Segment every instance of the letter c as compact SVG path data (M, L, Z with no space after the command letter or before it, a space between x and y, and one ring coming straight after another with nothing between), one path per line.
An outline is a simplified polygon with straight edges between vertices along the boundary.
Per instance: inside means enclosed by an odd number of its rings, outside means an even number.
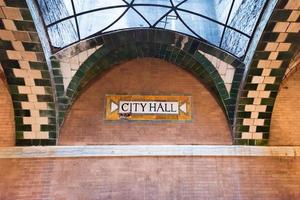
M122 111L125 111L125 112L128 111L128 105L130 104L126 103L123 103L121 107ZM127 105L127 109L126 110L124 109L124 105Z

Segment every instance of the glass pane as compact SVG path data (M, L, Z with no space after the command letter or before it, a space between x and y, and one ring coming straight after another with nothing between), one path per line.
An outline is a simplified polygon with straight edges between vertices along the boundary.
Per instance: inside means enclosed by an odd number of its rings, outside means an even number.
M80 37L83 38L87 37L95 33L104 29L116 20L123 14L126 9L127 8L113 8L115 9L111 9L94 12L82 15L78 17L78 21L80 34Z
M201 17L184 12L180 11L178 11L178 12L180 16L187 25L188 26L197 34L204 39L213 44L217 46L219 46L222 33L222 32L224 28L223 26L211 21Z
M71 19L67 20L66 20L60 23L54 25L48 28L48 32L51 42L51 44L55 47L63 47L68 45L74 42L79 40L76 27L74 18Z
M38 0L38 4L39 4L42 15L46 25L52 23L69 16L72 15L73 15L73 11L72 7L71 0Z
M74 2L75 9L77 14L78 13L95 9L107 7L114 6L124 5L125 7L126 3L124 1L120 0L73 0Z
M174 5L175 6L176 6L182 2L186 1L184 0L172 0L172 1Z
M162 5L171 6L170 0L135 0L133 4L149 4Z
M202 1L196 0L188 0L179 6L179 8L194 12L208 17L212 19L216 20L222 23L226 23L227 16L228 16L232 0L200 0Z
M224 36L221 47L222 48L227 51L237 56L238 57L242 57L245 53L249 40L249 38L231 29L227 28L226 29L224 35Z
M179 32L196 37L187 27L183 24L174 12L172 12L165 17L158 23L156 27L162 28Z
M110 31L121 29L129 28L140 27L149 27L149 26L143 18L136 12L132 9L129 9L124 16L120 19L112 26L108 28L105 32Z
M157 6L135 6L134 8L138 10L148 21L152 25L156 23L160 18L170 10L170 8L161 7Z
M236 0L233 7L229 20L228 25L241 31L249 35L251 35L253 31L259 16L261 12L265 2L265 0Z

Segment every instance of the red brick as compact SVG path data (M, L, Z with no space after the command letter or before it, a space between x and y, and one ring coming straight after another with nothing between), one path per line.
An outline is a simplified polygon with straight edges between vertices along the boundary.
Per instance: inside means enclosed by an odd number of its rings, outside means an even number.
M7 146L13 146L15 143L15 134L14 125L15 127L14 120L14 112L12 102L9 91L8 92L7 86L4 82L3 79L0 79L0 147Z
M231 144L231 136L224 113L210 92L192 75L186 71L174 65L158 59L148 58L134 60L115 67L106 73L97 77L83 92L74 104L62 128L59 143L64 145L85 144ZM149 94L158 95L187 94L192 96L192 108L193 122L128 122L124 121L114 122L104 121L104 102L106 94Z
M292 75L285 82L281 87L275 103L274 108L272 115L270 134L270 138L269 145L300 145L300 133L299 135L300 125L299 121L300 117L300 106L299 102L300 96L300 71L298 71Z
M258 157L122 157L112 157L108 158L81 158L11 159L0 159L0 200L37 199L70 199L75 200L88 199L138 200L142 199L165 200L184 199L188 200L209 199L219 199L230 200L234 199L249 200L257 199L266 200L295 200L300 199L300 158Z

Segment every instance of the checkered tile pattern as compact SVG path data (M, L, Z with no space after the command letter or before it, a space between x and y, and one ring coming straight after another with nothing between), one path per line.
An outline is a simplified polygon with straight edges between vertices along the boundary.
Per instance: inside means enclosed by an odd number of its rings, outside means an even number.
M280 0L277 4L268 22L258 45L247 76L245 85L241 93L238 106L238 110L236 118L235 144L264 145L268 143L270 123L273 107L281 81L289 64L295 53L300 46L300 9L300 0Z
M54 103L50 77L47 65L45 61L43 50L27 5L25 0L16 1L10 0L4 1L0 0L0 49L1 59L0 61L6 76L13 102L15 112L16 132L16 145L50 145L55 144L56 138L56 130L55 107Z

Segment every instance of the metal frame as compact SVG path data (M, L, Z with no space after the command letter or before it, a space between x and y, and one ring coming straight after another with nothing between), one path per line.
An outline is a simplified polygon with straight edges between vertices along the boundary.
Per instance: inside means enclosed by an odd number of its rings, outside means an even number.
M136 0L131 0L130 3L125 0L121 0L126 4L122 5L111 6L94 9L77 13L75 7L74 1L70 0L72 5L72 9L74 14L61 19L49 24L44 24L45 28L48 34L48 28L67 20L74 18L76 27L77 35L78 39L76 41L61 48L65 48L73 44L86 39L92 37L96 35L106 34L110 32L103 32L112 26L127 13L127 11L131 8L148 24L149 28L153 28L162 29L159 27L157 27L158 23L162 21L165 17L166 24L168 19L167 17L170 13L174 11L181 23L199 39L208 43L215 47L219 48L233 56L238 57L230 52L222 48L222 45L226 29L229 29L241 34L249 39L247 46L246 44L246 49L243 56L237 58L243 60L248 50L250 44L253 37L258 24L263 14L267 4L270 0L265 0L262 11L259 14L259 16L253 29L253 32L249 35L233 27L228 25L230 16L235 2L235 0L232 1L227 18L225 24L207 16L184 9L178 7L188 0L183 0L175 6L172 0L170 0L170 6L166 5L144 3L139 3L135 4L134 1ZM115 20L107 26L95 33L85 38L81 38L80 31L78 23L78 17L83 15L99 11L112 9L114 8L126 8L124 12ZM177 11L180 11L192 14L202 18L206 19L215 23L222 26L223 28L220 40L219 45L215 45L203 38L198 34L188 25L182 19L180 15ZM170 10L168 11L161 17L152 25L143 14L138 11L135 7L139 6L149 6L169 8ZM35 0L40 13L42 13L39 5L37 0ZM135 27L128 27L129 30ZM58 47L54 47L52 44L52 47L56 48Z

